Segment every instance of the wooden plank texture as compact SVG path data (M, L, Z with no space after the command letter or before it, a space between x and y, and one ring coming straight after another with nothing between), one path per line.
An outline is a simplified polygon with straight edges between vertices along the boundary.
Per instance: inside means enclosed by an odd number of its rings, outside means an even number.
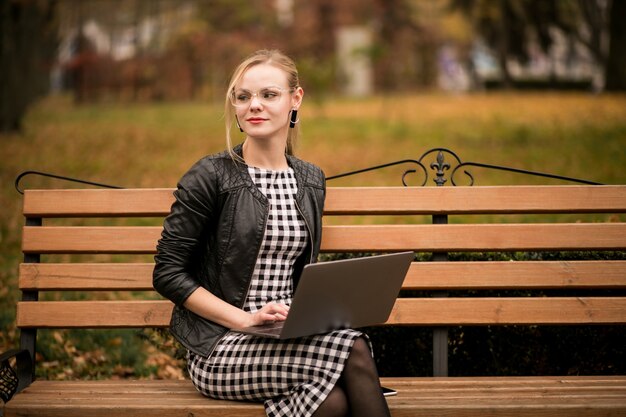
M156 253L156 244L161 235L162 227L123 227L113 226L105 227L101 226L93 227L31 227L27 226L23 228L22 249L23 253L90 253L94 254L101 253L113 254L118 253L141 254L151 254Z
M626 212L626 185L591 186L574 185L569 186L504 186L454 187L328 187L327 198L325 210L326 214L427 214L514 213L547 213ZM28 217L60 217L163 216L167 214L173 201L172 188L162 189L127 189L121 190L99 189L67 190L25 190L23 212Z
M399 298L396 302L386 325L469 325L532 324L626 324L626 298L612 297L573 297L507 298ZM17 327L64 328L164 327L168 326L173 305L166 300L142 301L62 301L17 302Z
M357 251L389 251L412 250L427 252L436 251L485 251L560 250L626 250L626 223L601 223L587 224L573 223L569 224L469 224L427 225L377 225L355 226L325 226L323 230L322 251L328 252ZM25 226L23 230L22 249L24 253L155 253L157 241L160 237L162 227L41 227Z
M381 378L381 385L392 387L398 391L398 395L387 399L393 417L452 416L470 417L493 416L620 416L626 414L626 377L590 377L569 376L565 377L521 377ZM156 416L215 416L260 417L265 415L261 404L212 400L199 394L189 380L171 381L36 381L13 399L5 408L5 417L28 415L38 417L80 416L88 415L97 417L114 415L139 417Z
M16 322L18 327L59 328L132 328L155 327L167 327L170 321L173 305L170 301L160 300L105 301L91 301L56 301L18 302Z
M626 324L626 298L614 297L542 297L514 298L501 297L497 298L401 298L397 300L387 324L418 325L455 325L546 324Z
M440 214L549 213L626 212L626 186L507 186L451 187L328 187L325 213L331 215L354 214Z
M169 213L170 207L174 199L173 193L174 189L168 188L161 189L79 189L45 190L26 190L24 194L23 212L26 217L109 217L113 216L128 217L144 216L145 217L164 216Z
M152 283L152 275L155 263L26 263L21 263L19 269L19 287L23 290L128 290L153 290Z
M402 289L425 290L486 289L530 289L585 288L608 289L626 288L626 261L478 261L474 262L412 262ZM26 263L20 265L19 288L23 290L153 290L152 281L153 263Z
M593 288L597 289L626 288L626 261L475 261L473 262L412 262L403 285L403 289L426 290L486 289L522 289Z
M329 252L358 251L388 251L413 250L422 252L441 251L477 251L570 250L618 250L626 248L626 223L576 224L458 224L436 225L382 225L360 226L325 226L323 232L322 251Z
M124 290L132 291L149 290L155 291L152 285L152 272L154 268L154 263L51 263L22 263L20 267L19 287L22 291L37 290Z

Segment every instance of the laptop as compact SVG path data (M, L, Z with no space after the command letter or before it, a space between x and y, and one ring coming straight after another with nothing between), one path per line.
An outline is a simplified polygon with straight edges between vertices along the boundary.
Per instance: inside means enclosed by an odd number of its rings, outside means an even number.
M293 298L287 318L283 321L233 330L238 332L282 340L325 333L339 329L364 327L387 322L411 262L415 256L413 252L396 253L309 264L305 266Z

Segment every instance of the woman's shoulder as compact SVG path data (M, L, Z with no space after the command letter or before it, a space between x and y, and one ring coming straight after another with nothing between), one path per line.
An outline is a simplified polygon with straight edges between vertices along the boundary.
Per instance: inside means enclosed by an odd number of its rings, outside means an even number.
M322 169L316 165L312 163L298 158L294 156L288 156L290 166L294 169L303 180L305 184L321 187L323 187L325 183L325 175Z
M206 155L193 164L189 169L182 177L178 184L188 188L194 188L201 184L221 182L228 177L228 172L234 168L234 162L228 151L222 151L222 152Z
M211 170L220 169L228 165L232 165L233 158L232 157L227 150L225 150L220 152L212 154L207 155L198 160L192 167L192 169L197 166L198 168Z

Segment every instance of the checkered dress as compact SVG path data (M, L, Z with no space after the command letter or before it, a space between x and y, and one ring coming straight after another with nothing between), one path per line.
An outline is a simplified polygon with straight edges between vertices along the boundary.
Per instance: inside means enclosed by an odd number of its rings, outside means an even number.
M354 330L341 330L322 335L281 341L233 332L227 333L218 343L215 349L209 357L204 357L188 352L188 368L193 383L202 394L213 398L233 400L264 401L267 416L311 416L328 395L339 378L352 345L362 333ZM257 260L244 310L255 312L271 301L291 304L293 263L305 249L309 236L306 226L295 205L297 186L293 170L273 171L249 167L249 173L259 189L268 199L270 207L265 234Z

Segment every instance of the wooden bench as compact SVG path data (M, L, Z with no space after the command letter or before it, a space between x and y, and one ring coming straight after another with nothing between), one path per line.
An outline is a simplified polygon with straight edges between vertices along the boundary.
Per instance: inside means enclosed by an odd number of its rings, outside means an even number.
M445 253L487 251L613 251L626 249L626 223L618 221L606 222L551 221L553 214L619 213L626 213L626 186L477 186L453 187L328 188L322 251L326 253L345 252L383 252L407 250L436 254L431 262L413 262L403 288L426 296L399 298L386 325L443 327L448 326L626 324L626 260L539 261L490 261L448 262ZM155 328L168 326L172 304L164 299L134 299L131 294L116 300L38 301L39 292L151 291L152 264L144 255L153 253L161 231L161 218L167 214L173 198L171 189L88 190L32 190L25 193L23 211L26 221L23 233L24 262L19 269L19 286L24 296L17 306L17 325L21 331L21 348L34 352L37 329L60 328ZM383 384L398 389L398 396L387 398L394 416L552 416L557 415L598 416L626 415L626 375L616 376L454 377L413 377L383 378ZM4 407L5 416L162 416L264 416L262 405L210 400L196 392L190 381L159 380L53 381L21 381L20 391ZM481 290L576 290L576 296L555 296L489 297L480 295ZM445 339L443 344L435 348L435 375L445 373ZM530 223L502 222L503 215L534 214L538 220ZM478 295L458 297L453 293L459 290L475 290ZM428 296L449 291L451 296ZM462 223L451 222L459 215Z

